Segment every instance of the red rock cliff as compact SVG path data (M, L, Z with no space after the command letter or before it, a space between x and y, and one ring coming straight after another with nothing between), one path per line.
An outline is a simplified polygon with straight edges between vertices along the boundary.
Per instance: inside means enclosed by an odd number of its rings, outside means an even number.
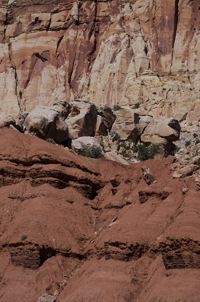
M154 117L185 116L188 124L198 124L200 77L200 54L199 50L200 16L200 5L199 0L174 0L92 1L56 1L3 0L0 9L0 86L1 112L14 113L20 110L29 111L37 104L51 105L55 101L63 99L69 101L74 98L86 98L97 104L102 102L112 106L116 104L132 106L136 103L141 103L141 109L154 115Z

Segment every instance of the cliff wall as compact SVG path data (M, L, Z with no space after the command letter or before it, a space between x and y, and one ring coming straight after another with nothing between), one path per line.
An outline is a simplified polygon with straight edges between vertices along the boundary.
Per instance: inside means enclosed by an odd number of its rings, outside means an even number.
M70 101L74 98L85 98L97 104L105 103L112 107L117 104L131 106L140 103L140 112L150 113L156 118L174 116L180 120L184 120L187 125L198 125L199 120L198 113L200 109L200 5L199 0L170 0L94 1L42 0L3 0L0 9L0 105L1 113L16 113L20 111L30 111L36 104L51 105L56 101L63 100Z

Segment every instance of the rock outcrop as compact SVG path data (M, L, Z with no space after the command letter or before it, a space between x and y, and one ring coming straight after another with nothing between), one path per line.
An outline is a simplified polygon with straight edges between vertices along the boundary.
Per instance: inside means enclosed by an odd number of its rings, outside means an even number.
M177 179L172 179L174 160L171 156L166 159L145 161L145 165L153 174L156 181L148 185L143 178L142 169L144 162L127 166L111 161L81 157L57 146L8 128L2 128L0 132L0 209L0 296L2 301L29 302L43 301L43 298L65 302L86 301L103 301L107 302L122 301L148 302L152 301L169 302L179 300L195 302L200 299L199 279L200 275L199 255L200 251L200 239L199 222L200 208L199 204L200 196L199 184L196 180L200 175L199 169L190 176Z
M96 104L104 103L111 107L117 104L133 106L139 102L144 114L148 113L156 118L164 118L173 117L186 123L186 127L199 125L200 95L200 80L199 25L200 20L199 9L199 0L187 1L138 0L127 2L111 1L85 1L77 3L71 0L67 1L43 1L15 0L3 1L0 5L0 104L1 113L16 114L20 111L29 112L37 105L52 106L55 102L63 100L69 102L75 98L82 99L87 99Z
M81 137L84 136L93 136L95 135L97 116L97 110L95 105L88 101L80 100L73 100L71 106L71 112L66 120L66 122L69 128L70 134L75 138Z
M102 148L100 144L96 138L92 137L89 137L85 136L72 140L71 146L73 150L79 154L83 154L83 152L89 151L90 153L94 153L96 149L97 152L98 150L99 155L97 158L103 157L104 155L103 149ZM93 156L88 156L90 155L89 153L87 157L95 157Z
M60 113L61 112L55 109L57 108L51 107L37 105L26 117L24 124L25 128L25 133L35 135L45 140L49 138L52 138L55 142L60 143L67 140L69 135L68 125L65 122Z

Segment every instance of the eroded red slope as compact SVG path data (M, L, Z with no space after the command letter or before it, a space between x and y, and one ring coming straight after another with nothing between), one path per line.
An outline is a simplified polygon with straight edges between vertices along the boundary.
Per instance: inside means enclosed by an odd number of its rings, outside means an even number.
M103 159L96 160L75 155L63 149L31 136L27 136L10 129L0 129L0 136L0 236L0 301L35 302L44 293L55 295L60 302L102 301L107 302L149 301L173 302L177 300L184 301L200 301L199 283L200 279L200 225L199 221L200 207L200 193L192 178L172 179L170 169L173 158L161 160L152 160L126 167ZM157 182L148 186L143 179L141 168L144 164L152 170ZM189 187L189 191L183 194L183 187Z

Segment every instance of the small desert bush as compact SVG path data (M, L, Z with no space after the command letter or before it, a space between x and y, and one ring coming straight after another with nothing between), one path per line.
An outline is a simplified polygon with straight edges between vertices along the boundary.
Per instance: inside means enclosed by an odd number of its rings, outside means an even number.
M120 139L120 135L116 132L114 132L114 131L110 133L110 138L111 136L112 141L118 141L119 143Z
M141 106L139 105L141 104L137 103L131 108L133 109L137 109Z
M149 147L144 146L146 145L141 144L139 145L138 146L138 158L141 162L142 161L149 159L153 159L156 153L158 153L160 148L159 145L154 145L154 144L149 146Z
M119 110L123 110L123 108L122 107L118 105L114 105L113 110L115 111Z
M174 153L177 153L181 148L177 146L175 146Z
M185 143L185 147L189 146L191 143L190 139L189 141L186 141Z
M84 150L79 153L81 155L85 157L96 158L101 158L105 157L103 156L101 148L94 146L87 146Z
M56 144L54 140L51 138L47 138L46 141L52 144Z

